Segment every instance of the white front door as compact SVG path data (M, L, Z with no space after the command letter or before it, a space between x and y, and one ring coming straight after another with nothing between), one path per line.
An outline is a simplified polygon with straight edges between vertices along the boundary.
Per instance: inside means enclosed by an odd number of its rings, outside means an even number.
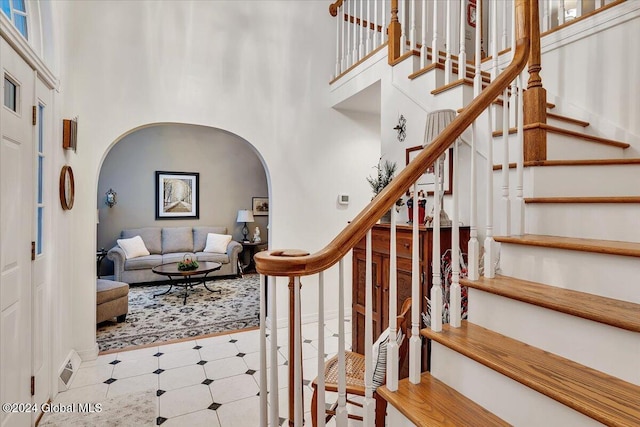
M51 246L50 237L50 232L52 201L50 177L55 176L51 171L51 152L52 144L50 140L51 135L53 107L51 108L52 92L38 79L36 83L36 124L34 128L34 148L33 161L34 195L32 208L34 215L32 238L34 246L35 258L32 263L32 374L34 378L34 390L33 403L39 407L49 399L51 386L50 380L51 364L51 346L50 339L52 331L50 321L50 302L52 298L51 294L50 275L47 270L50 258L49 254ZM40 413L34 413L34 421Z
M34 72L14 51L4 39L0 38L0 68L2 83L0 122L0 403L31 403L30 382L32 368L31 359L31 238L33 211L33 145L32 108L34 96ZM23 412L2 412L0 414L0 426L5 427L18 427L31 425L31 414Z

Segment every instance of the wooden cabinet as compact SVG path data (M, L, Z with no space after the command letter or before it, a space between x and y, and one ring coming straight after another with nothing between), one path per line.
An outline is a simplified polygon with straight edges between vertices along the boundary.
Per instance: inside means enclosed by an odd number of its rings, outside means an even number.
M389 296L390 246L390 226L386 224L377 224L372 230L372 243L373 327L374 341L388 326ZM352 308L352 343L353 351L364 354L366 249L366 238L364 238L353 248L353 285ZM397 312L399 313L404 300L411 296L412 264L412 230L410 226L398 225L396 234L398 295L397 304ZM429 296L432 280L432 250L433 228L419 227L419 261L420 283L420 309L422 313L426 308L425 296ZM451 247L451 228L441 228L441 253ZM460 248L466 253L469 237L469 227L460 227ZM423 370L427 370L426 344L423 344Z

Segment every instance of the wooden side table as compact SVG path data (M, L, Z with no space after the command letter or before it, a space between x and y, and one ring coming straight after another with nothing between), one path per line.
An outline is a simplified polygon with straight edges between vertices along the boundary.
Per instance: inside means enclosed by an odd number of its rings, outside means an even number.
M261 247L266 247L268 243L266 240L261 242L239 242L243 245L243 250L242 257L243 255L242 273L252 273L256 271L255 268L254 255L259 252Z

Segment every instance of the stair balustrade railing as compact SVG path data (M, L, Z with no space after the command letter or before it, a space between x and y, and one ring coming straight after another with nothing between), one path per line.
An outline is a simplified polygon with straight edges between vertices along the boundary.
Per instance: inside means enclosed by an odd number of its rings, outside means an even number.
M291 426L302 426L304 422L302 356L303 351L300 295L302 286L318 286L317 419L319 426L325 425L324 363L325 359L324 310L326 271L337 264L338 334L338 399L334 413L337 426L346 426L348 417L345 345L345 277L344 258L362 238L366 239L365 306L365 370L364 375L365 395L362 407L363 424L371 427L375 422L372 345L373 341L373 286L371 229L387 211L391 210L389 288L389 343L386 387L393 391L398 389L398 346L395 339L398 326L396 322L397 311L396 240L397 216L394 203L411 188L418 195L418 181L432 164L438 177L440 164L437 160L453 145L454 176L453 180L452 247L458 248L459 222L458 196L460 187L458 144L460 135L480 118L483 113L491 120L491 106L501 95L506 108L510 101L505 96L510 85L516 88L516 103L512 102L519 110L513 114L521 128L522 122L522 80L520 76L529 59L531 35L531 8L538 7L536 0L515 0L511 9L515 16L514 45L511 62L482 90L480 73L479 36L476 43L475 79L477 83L476 96L431 143L427 146L324 248L312 254L302 250L278 249L257 253L255 259L261 282L260 343L260 425L280 425L278 363L278 306L277 277L286 277L289 285L288 329L288 412L285 417ZM419 384L421 363L420 306L418 256L419 216L418 203L414 203L412 252L412 292L411 331L409 341L409 381ZM459 326L461 319L458 251L452 250L453 266L451 291L450 320L453 326ZM431 328L438 332L442 326L442 294L440 269L435 267L431 292ZM370 22L350 15L358 10L367 11L364 2L346 1L335 3L338 16L344 16L344 23ZM440 197L434 197L433 234L433 265L440 266ZM355 51L360 52L359 44L363 41L367 50L365 34L353 31L353 38L338 58L340 64ZM472 178L471 217L472 242L475 228L477 245L476 193ZM493 169L492 159L488 159L489 182L487 186L491 202L486 205L492 213L493 199L491 194ZM475 176L475 155L471 155L471 178ZM439 194L440 180L436 180L434 193ZM340 27L339 34L348 34L350 29ZM271 322L267 339L267 310ZM473 131L472 150L478 145ZM268 291L270 296L267 307L265 302ZM270 375L266 381L270 361ZM470 277L479 273L470 271ZM363 28L372 29L367 23ZM493 150L490 143L488 153Z

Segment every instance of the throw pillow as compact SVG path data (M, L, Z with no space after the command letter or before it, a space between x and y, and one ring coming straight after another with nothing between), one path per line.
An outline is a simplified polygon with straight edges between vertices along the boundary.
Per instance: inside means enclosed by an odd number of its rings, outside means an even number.
M134 258L142 256L147 256L151 254L147 249L142 239L139 235L128 239L118 239L117 243L123 250L125 254L126 259Z
M375 389L376 388L384 384L386 376L387 358L387 349L389 338L389 327L386 330L382 332L380 336L373 345L373 353L374 369L372 382ZM403 332L399 329L397 336L397 342L399 348L404 338Z
M223 253L227 253L227 247L232 238L232 235L225 235L213 233L208 233L205 247L203 252Z

